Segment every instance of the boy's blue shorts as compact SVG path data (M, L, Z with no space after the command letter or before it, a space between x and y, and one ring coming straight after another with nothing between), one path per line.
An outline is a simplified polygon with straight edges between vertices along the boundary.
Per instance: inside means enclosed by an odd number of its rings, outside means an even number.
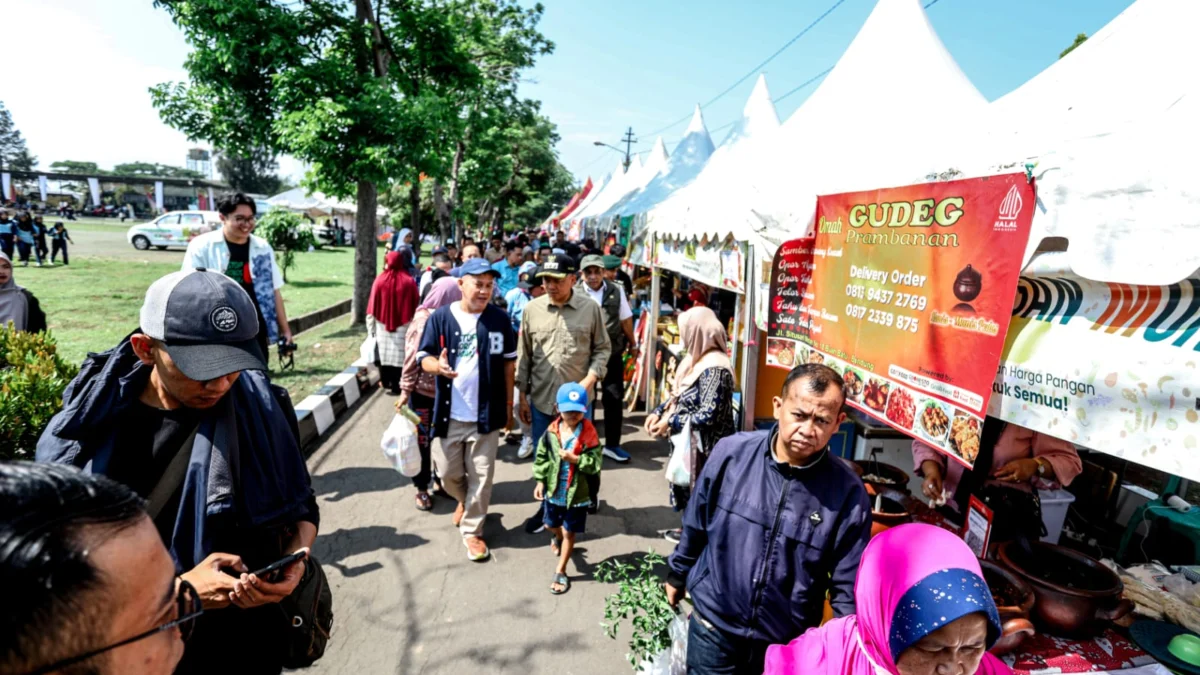
M548 500L544 501L543 522L547 528L565 527L568 532L575 534L581 534L585 532L587 516L587 507L565 507L554 504Z

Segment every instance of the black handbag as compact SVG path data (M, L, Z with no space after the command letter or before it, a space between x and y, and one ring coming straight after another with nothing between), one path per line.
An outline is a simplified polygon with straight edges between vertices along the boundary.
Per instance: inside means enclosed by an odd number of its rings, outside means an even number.
M285 668L300 668L309 667L323 656L331 633L333 624L332 595L327 578L319 562L310 554L305 561L305 572L294 592L278 604L286 621L283 664Z

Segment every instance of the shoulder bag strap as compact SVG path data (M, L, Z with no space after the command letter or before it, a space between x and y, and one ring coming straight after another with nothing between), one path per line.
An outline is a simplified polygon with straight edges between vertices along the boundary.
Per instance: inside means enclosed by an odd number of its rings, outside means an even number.
M162 510L175 492L182 485L190 459L192 446L199 430L199 423L176 452L163 474L147 498L147 504L146 509L152 520L157 521Z

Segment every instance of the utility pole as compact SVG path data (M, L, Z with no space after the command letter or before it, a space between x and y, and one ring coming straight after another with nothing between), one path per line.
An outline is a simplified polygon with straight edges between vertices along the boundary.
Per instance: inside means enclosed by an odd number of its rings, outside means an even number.
M633 135L632 127L629 127L623 139L626 145L624 165L625 171L627 172L631 164L631 147L633 143L637 142L637 139Z

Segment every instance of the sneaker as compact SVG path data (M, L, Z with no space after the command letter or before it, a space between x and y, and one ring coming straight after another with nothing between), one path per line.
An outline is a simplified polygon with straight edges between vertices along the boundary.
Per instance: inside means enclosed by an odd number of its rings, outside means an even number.
M625 463L632 459L630 455L622 449L618 447L611 447L605 446L603 449L603 455L619 463Z
M480 537L471 535L463 538L464 545L467 549L468 553L468 559L475 562L484 561L490 557L490 552L484 540Z
M520 445L516 456L520 459L525 459L530 457L534 451L534 446L531 438L523 438Z
M663 533L664 538L669 541L673 543L678 544L681 539L682 531L681 529L671 529L673 530L668 530Z

